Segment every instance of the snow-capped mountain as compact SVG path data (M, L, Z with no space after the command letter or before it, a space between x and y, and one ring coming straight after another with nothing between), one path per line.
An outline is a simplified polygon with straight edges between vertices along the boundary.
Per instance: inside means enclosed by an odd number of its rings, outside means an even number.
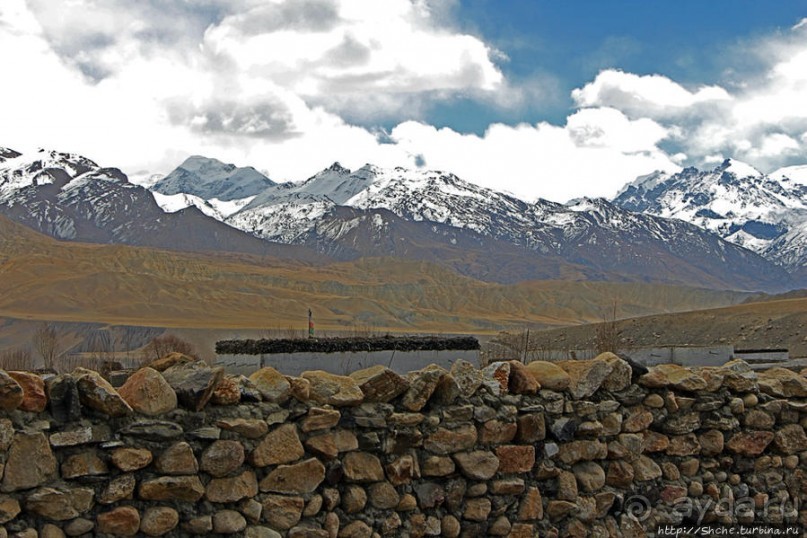
M795 165L781 168L771 173L769 178L780 181L792 181L803 185L807 185L807 165Z
M734 160L725 160L722 164L710 171L700 171L694 168L687 168L676 174L656 173L641 177L626 186L613 201L616 205L632 211L687 221L719 235L729 241L754 251L792 271L807 264L807 256L796 254L807 250L803 235L791 231L801 226L807 219L807 181L803 181L807 167L788 167L767 176L750 166Z
M272 187L254 198L245 208L226 219L227 223L264 238L287 243L305 244L327 253L359 252L364 255L389 251L392 244L402 252L407 250L403 242L379 237L392 228L379 226L374 232L353 232L380 220L382 209L406 221L427 223L475 234L477 243L487 241L485 248L490 249L491 239L519 247L528 258L536 254L555 257L577 265L632 279L677 279L704 283L725 277L752 287L754 279L761 278L769 285L777 285L760 271L769 270L785 283L789 275L755 255L687 223L629 212L603 200L583 200L571 207L546 201L529 203L509 195L469 183L450 173L399 168L387 169L366 165L353 173L336 164L301 183ZM417 241L434 232L407 227L406 234L414 234ZM345 207L364 211L357 214L339 210ZM345 245L347 237L363 246ZM398 225L391 233L403 233L404 227ZM443 241L458 240L443 233Z
M265 255L299 256L306 259L317 259L308 249L266 242L210 218L194 206L168 213L157 204L152 193L141 186L132 184L119 169L101 167L93 161L77 155L42 150L28 155L4 149L0 167L0 213L31 228L59 239L98 243L117 243L194 251L229 251Z
M395 256L445 264L460 272L483 280L505 282L535 279L657 281L719 288L781 290L795 286L786 271L758 255L689 223L629 211L601 199L581 199L568 206L545 201L532 203L467 182L448 172L365 166L352 172L337 163L301 183L271 184L256 194L257 187L240 189L238 175L228 175L227 192L252 194L227 200L222 199L221 183L213 172L203 178L204 189L188 186L192 192L160 193L132 184L120 170L102 167L80 156L43 152L26 156L5 149L0 164L0 212L33 228L59 238L102 243L121 243L187 250L214 250L270 254L298 259L318 259L313 250L338 260L369 256Z
M257 197L241 211L227 219L228 223L261 237L293 243L295 238L311 229L319 218L336 206L345 206L363 209L387 209L406 220L429 221L469 229L488 236L507 239L512 242L518 242L532 221L528 215L530 204L509 196L462 181L452 174L431 171L409 170L402 168L384 169L368 164L352 173L337 163L301 183L269 189Z
M151 190L165 195L186 194L193 195L205 200L216 199L223 201L230 201L254 196L276 184L253 167L245 167L239 168L232 164L224 163L216 159L199 156L191 156L173 171L152 186Z

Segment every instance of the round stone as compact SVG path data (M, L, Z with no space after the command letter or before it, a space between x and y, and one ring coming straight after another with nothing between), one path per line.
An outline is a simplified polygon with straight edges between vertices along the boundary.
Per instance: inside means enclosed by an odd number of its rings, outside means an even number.
M175 509L168 507L159 506L148 508L144 513L141 522L140 531L149 536L161 536L173 530L179 524L179 515Z
M246 527L247 523L244 517L239 512L232 510L223 510L213 514L213 528L214 532L224 534L234 534L243 531Z

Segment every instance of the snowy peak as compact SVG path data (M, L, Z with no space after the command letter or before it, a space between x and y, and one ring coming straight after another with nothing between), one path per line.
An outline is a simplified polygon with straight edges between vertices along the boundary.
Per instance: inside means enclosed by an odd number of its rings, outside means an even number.
M313 199L327 199L338 205L344 205L346 201L365 189L376 179L376 169L371 165L366 165L353 173L336 162L329 167L319 172L291 190L300 195L305 195Z
M737 178L744 178L751 177L758 178L763 176L763 174L752 166L746 163L732 159L725 159L722 164L718 166L715 170L724 173L732 174Z
M21 154L12 150L6 150L8 156L0 161L0 198L11 196L15 192L26 187L53 184L57 184L61 187L77 177L88 172L99 169L96 163L79 155L40 149L34 153Z
M224 163L216 159L199 156L192 156L187 159L177 168L165 177L153 185L152 190L165 195L188 194L207 200L214 199L229 201L254 196L275 185L275 183L252 167L245 167L239 168L232 164Z
M350 170L344 167L337 161L333 163L330 167L326 168L323 172L330 172L343 175L348 175L352 172Z
M713 169L704 172L690 167L668 177L638 178L626 186L614 199L615 204L627 210L686 221L712 232L731 242L749 249L789 267L793 262L782 259L778 253L793 250L781 245L780 236L789 236L788 232L794 225L807 220L807 167L791 167L767 176L748 164L731 159L727 159ZM792 180L789 175L805 179L804 183Z

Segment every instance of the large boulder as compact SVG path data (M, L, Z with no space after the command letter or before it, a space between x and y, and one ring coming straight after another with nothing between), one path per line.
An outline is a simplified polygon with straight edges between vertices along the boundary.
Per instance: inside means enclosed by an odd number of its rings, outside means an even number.
M807 450L807 435L804 428L799 424L789 424L780 428L776 433L774 442L777 448L786 454L796 454Z
M750 431L735 433L725 445L730 451L744 456L753 457L758 456L764 452L767 447L774 439L774 433L769 431Z
M59 375L52 378L48 379L46 384L51 415L57 422L62 423L77 421L81 418L81 408L80 397L77 386L76 379L70 375Z
M225 375L214 391L211 400L214 405L237 405L241 400L241 385L237 376Z
M303 457L305 451L298 434L296 425L293 423L286 423L268 433L252 452L250 456L251 462L255 467L263 467L285 463L291 463Z
M606 352L597 356L594 360L599 360L603 361L609 366L610 370L605 379L601 384L601 388L608 391L617 392L621 391L630 386L633 372L630 364L615 354L610 352Z
M535 394L542 387L535 377L523 363L514 360L509 362L511 366L508 391L513 394Z
M162 375L176 394L178 402L181 406L194 411L201 411L206 405L224 375L223 367L212 368L202 361L177 364L165 370Z
M335 407L346 406L356 406L363 402L364 398L364 394L356 380L350 377L338 375L320 370L303 372L301 377L308 380L311 383L309 396L311 400L317 403L331 405Z
M511 370L511 363L503 361L496 361L485 367L481 370L483 378L483 386L487 388L494 396L500 396L508 393L509 387L509 381Z
M555 391L562 391L569 387L572 379L566 371L556 364L548 361L532 361L525 366L528 370L543 388Z
M132 409L114 388L97 372L78 367L71 374L76 380L81 404L95 410L112 417L121 417L132 413Z
M662 364L652 367L649 372L639 378L638 384L650 388L659 388L672 387L673 389L692 392L705 390L708 385L705 379L692 370L679 365L671 364Z
M55 478L57 471L57 462L52 452L47 437L41 432L32 433L26 432L16 432L8 452L2 484L0 490L7 492L33 488L44 484Z
M382 365L377 365L365 369L359 370L350 374L350 377L356 380L365 397L365 401L372 402L388 402L402 394L408 389L409 385L408 381L402 376Z
M291 385L285 376L273 368L269 367L265 367L258 370L249 376L249 379L262 396L264 400L275 403L283 403L288 400L291 395Z
M325 480L325 466L314 457L292 465L280 465L271 471L260 483L260 491L265 492L291 494L303 494L312 492Z
M141 482L138 490L139 496L142 500L159 501L184 502L194 503L200 500L205 493L205 489L198 477L199 476L163 476L147 480Z
M37 374L26 372L13 371L8 373L20 386L23 390L23 399L18 408L22 410L37 413L43 412L47 405L47 398L43 379Z
M567 391L576 399L581 399L586 398L594 394L601 386L611 372L611 367L606 360L596 359L590 360L580 360L562 361L557 364L570 376L571 380Z
M176 365L181 364L194 362L196 359L184 354L177 352L172 352L165 356L150 362L146 366L151 368L159 372L162 372Z
M23 401L24 396L22 388L17 381L10 376L7 372L0 370L0 411L11 411L17 409Z
M408 375L409 387L402 399L401 404L408 410L414 412L419 411L424 407L435 392L440 382L444 375L448 374L447 370L439 366L432 364L418 371L410 372Z
M784 398L803 398L807 397L807 378L787 369L776 367L758 373L758 385L760 390L775 397Z
M466 397L472 396L479 388L484 381L482 372L469 362L461 359L455 361L452 365L450 372L457 384L462 395Z
M181 441L171 445L162 452L156 459L154 465L155 469L163 474L170 475L192 475L198 473L199 467L198 462L190 445L186 441Z
M43 487L29 494L25 501L26 510L42 517L57 521L66 521L77 517L91 508L94 495L94 491L88 488L58 489L47 487Z
M168 383L158 371L149 367L145 367L137 371L127 379L123 386L118 389L118 393L136 412L150 416L156 416L177 409L177 395Z
M123 536L135 536L140 528L141 521L140 514L136 508L129 506L119 506L107 512L102 513L97 516L97 531L102 534L106 535Z

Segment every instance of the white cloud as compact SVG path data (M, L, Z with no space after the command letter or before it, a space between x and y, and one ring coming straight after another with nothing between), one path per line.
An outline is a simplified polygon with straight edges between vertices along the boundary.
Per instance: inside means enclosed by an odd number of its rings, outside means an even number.
M734 157L748 161L760 169L769 171L786 164L806 160L807 148L803 136L807 128L807 28L802 20L788 32L748 44L741 50L745 58L754 57L762 66L759 73L744 75L733 73L725 88L720 86L705 86L689 89L666 77L659 75L639 75L613 70L603 71L591 82L572 94L579 107L615 107L632 119L653 118L669 131L669 142L687 154L691 164L709 163L712 158Z
M226 17L204 33L203 51L216 66L227 65L244 86L267 78L312 104L355 117L388 116L419 105L424 100L446 98L458 92L492 92L501 86L504 77L490 58L496 53L477 37L452 32L436 27L425 5L408 1L346 0L339 2L307 0L265 2L243 12Z
M417 122L407 122L395 127L390 136L411 155L422 155L428 167L451 171L464 178L488 187L507 190L525 199L534 199L539 192L541 197L561 201L580 196L612 196L630 178L655 170L677 171L681 168L654 145L665 135L662 129L650 120L631 121L616 110L582 110L570 117L566 127L560 127L545 123L511 126L496 124L490 126L483 136L461 134L447 128L440 129Z
M750 46L766 66L758 77L733 84L686 86L660 74L641 75L608 69L571 94L576 106L563 124L493 124L480 136L428 125L422 117L433 103L458 97L475 99L488 106L517 108L550 94L551 76L519 83L506 79L498 65L508 59L480 38L461 32L452 22L457 0L176 0L134 2L123 0L4 0L0 5L0 50L15 52L4 57L4 84L0 85L0 102L4 103L0 144L26 149L41 146L80 152L106 165L135 170L168 171L190 153L199 153L266 170L277 180L300 180L336 160L354 169L368 161L384 166L425 166L451 171L468 180L533 199L539 196L560 201L584 195L609 197L634 176L735 156L764 170L803 160L807 146L807 28L803 20L788 32ZM397 121L398 125L383 135L352 123L381 119Z
M658 75L648 75L642 76L611 69L601 71L594 81L572 92L572 96L578 106L585 107L611 106L632 114L656 118L664 118L679 115L691 107L704 103L713 104L731 99L726 89L715 86L705 86L692 91L664 76Z

